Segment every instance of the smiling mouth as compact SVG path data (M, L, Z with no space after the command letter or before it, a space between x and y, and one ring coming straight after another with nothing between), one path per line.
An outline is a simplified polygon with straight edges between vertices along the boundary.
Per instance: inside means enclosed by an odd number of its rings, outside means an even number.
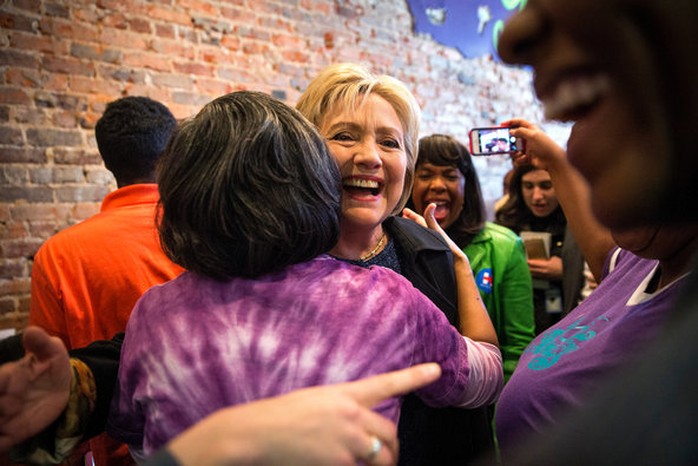
M609 93L611 86L608 76L601 74L579 76L579 75L559 81L552 91L540 96L544 108L546 120L575 121L584 117Z
M375 196L379 195L383 184L375 180L360 178L348 178L343 180L343 189L353 195L368 195Z

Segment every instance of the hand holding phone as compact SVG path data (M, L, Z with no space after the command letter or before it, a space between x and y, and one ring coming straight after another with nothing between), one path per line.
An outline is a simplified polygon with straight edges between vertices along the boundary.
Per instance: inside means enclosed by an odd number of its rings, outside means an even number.
M510 133L510 127L504 126L496 126L494 127L486 127L474 128L469 132L470 144L470 151L472 155L486 155L509 154L524 150L524 141L514 136Z

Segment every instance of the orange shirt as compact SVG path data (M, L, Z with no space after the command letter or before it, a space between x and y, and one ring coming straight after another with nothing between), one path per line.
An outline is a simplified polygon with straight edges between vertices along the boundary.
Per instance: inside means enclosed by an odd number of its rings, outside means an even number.
M155 216L159 196L156 184L137 184L121 188L105 196L99 213L80 223L58 233L46 241L35 255L31 283L31 302L29 324L42 327L50 334L60 337L69 349L83 347L96 340L109 339L118 332L123 332L134 305L143 293L151 287L168 281L181 273L183 269L169 260L161 249L155 222ZM120 465L133 464L125 447L104 435L89 441L97 465Z
M30 324L40 326L53 335L60 337L69 349L82 347L98 339L110 339L114 334L124 331L130 314L138 298L150 287L168 281L181 273L182 268L169 260L161 249L155 222L155 214L159 197L156 184L137 184L121 188L107 195L103 201L100 213L51 237L41 247L35 256L32 274Z

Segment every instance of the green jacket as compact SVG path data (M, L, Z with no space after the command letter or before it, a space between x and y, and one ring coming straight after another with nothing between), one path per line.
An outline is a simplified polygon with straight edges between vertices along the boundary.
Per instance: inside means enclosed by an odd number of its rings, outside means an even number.
M531 277L522 240L512 231L504 227L487 222L482 231L463 249L470 262L478 289L495 328L503 358L503 364L505 381L509 379L515 368L521 354L534 337L534 313Z

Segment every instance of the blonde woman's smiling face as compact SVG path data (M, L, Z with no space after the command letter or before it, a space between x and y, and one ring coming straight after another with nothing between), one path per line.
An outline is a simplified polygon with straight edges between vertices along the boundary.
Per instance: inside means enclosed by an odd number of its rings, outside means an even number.
M401 198L404 188L407 160L404 139L404 130L396 112L386 100L372 93L355 109L342 109L329 112L323 121L320 131L327 141L329 149L338 163L342 179L342 222L371 229L375 228L393 212Z

